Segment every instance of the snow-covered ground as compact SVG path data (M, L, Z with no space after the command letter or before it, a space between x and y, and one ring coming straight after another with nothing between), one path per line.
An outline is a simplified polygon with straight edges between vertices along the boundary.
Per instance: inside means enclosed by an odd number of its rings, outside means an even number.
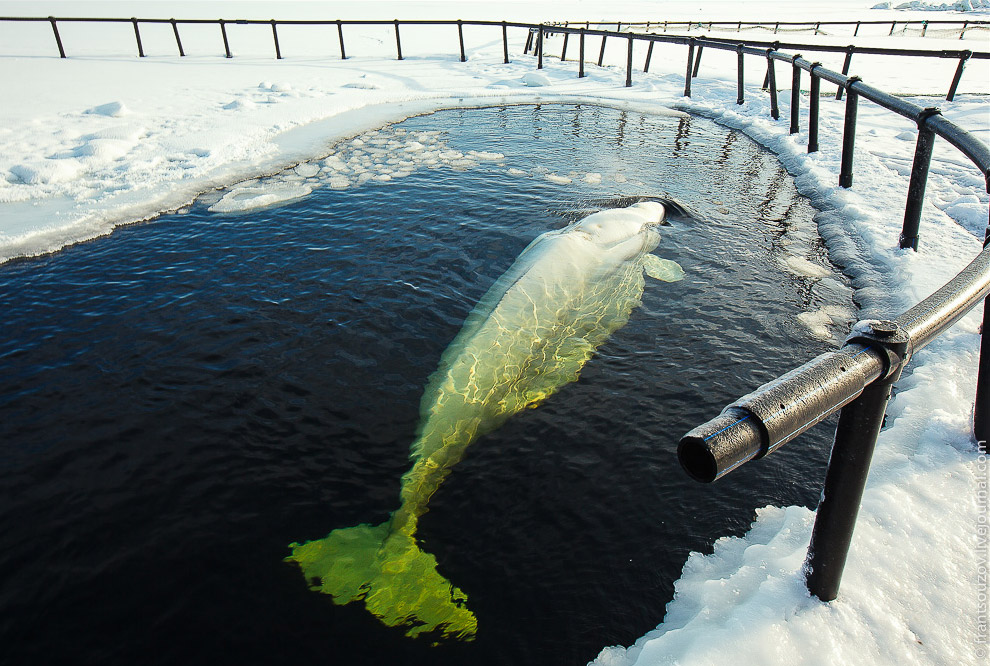
M333 153L333 142L410 115L446 107L575 100L643 110L681 109L709 116L746 133L778 154L802 191L819 205L818 224L832 257L853 279L864 316L894 316L939 287L979 252L987 222L988 199L983 176L953 147L938 141L927 193L920 252L900 251L897 245L916 133L911 123L863 101L860 106L853 189L836 187L844 103L822 98L821 152L806 153L807 133L788 136L789 72L779 65L781 121L770 120L768 95L760 91L766 65L753 58L747 61L747 99L736 106L734 55L706 52L691 99L682 97L685 47L657 46L648 75L641 72L646 47L636 47L634 87L625 88L625 45L610 45L604 69L589 65L587 78L577 79L575 62L547 56L542 74L534 75L535 59L521 55L524 31L510 31L512 63L503 65L500 29L465 26L468 62L458 62L456 27L402 27L403 61L395 61L392 26L344 28L349 59L341 62L334 28L279 27L282 61L275 61L270 26L227 26L235 58L225 60L218 26L181 26L185 58L178 57L170 26L141 26L146 58L137 58L132 25L59 24L69 59L59 60L49 24L0 24L0 147L0 262L111 233L115 226L186 206L197 194ZM815 514L808 507L763 508L746 536L720 539L711 554L692 554L659 627L630 647L603 647L598 664L982 664L987 656L986 572L987 462L977 455L971 425L978 354L979 309L916 356L889 406L838 600L827 605L807 596L800 571ZM492 2L383 0L359 2L37 2L0 0L0 15L175 18L478 19L529 21L990 19L986 1L964 0L970 11L926 11L939 3L914 3L914 10L872 9L870 0L795 3L772 0L691 2L507 0ZM970 61L955 102L943 100L956 63L952 60L896 60L856 56L851 73L925 106L939 105L946 116L990 144L990 69L985 61ZM863 36L863 43L935 49L990 50L990 33L976 31L965 38ZM560 37L548 39L547 53L559 53ZM842 58L825 55L820 60L838 70ZM275 191L258 193L260 203L281 195ZM788 34L793 41L815 40L811 34Z

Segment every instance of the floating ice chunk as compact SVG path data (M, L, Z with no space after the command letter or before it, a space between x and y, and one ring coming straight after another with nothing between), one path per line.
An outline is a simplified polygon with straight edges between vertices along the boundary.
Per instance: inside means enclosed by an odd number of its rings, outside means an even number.
M407 152L420 152L425 150L427 148L420 142L415 140L405 145L407 146L403 149Z
M303 163L298 165L294 169L295 173L305 178L310 178L318 174L320 169L318 165L311 163Z
M390 174L386 173L382 173L374 177L376 181L377 180L379 181L386 182L392 180L392 176Z
M470 157L481 160L495 161L504 159L505 158L504 154L495 152L479 151L471 150L466 154Z
M789 256L786 260L787 268L793 273L797 275L809 277L825 277L831 273L826 267L799 256Z
M602 183L602 174L594 172L590 172L585 175L583 179L585 183L596 185Z
M209 207L208 211L224 213L240 212L273 205L304 197L311 193L312 188L307 185L296 183L273 183L260 187L247 187L235 189L227 193L217 202Z
M511 175L517 176L521 176L528 175L526 171L514 167L508 169L507 172Z
M354 146L364 146L365 144L365 140L364 142L360 137L354 139L349 143Z
M351 184L350 180L344 176L332 176L329 180L329 184L332 189L338 190L347 189ZM359 176L359 182L363 182L360 178Z
M572 179L565 176L560 176L556 174L546 174L545 179L551 182L558 184L570 184L572 181Z
M539 72L530 72L521 77L521 81L527 86L534 87L548 86L551 85L551 81L546 75Z
M620 173L619 174L615 174L614 178L615 182L619 183L623 183L627 182L627 180L626 176Z
M114 101L91 108L83 112L86 114L91 114L112 117L119 117L127 115L131 113L122 102Z

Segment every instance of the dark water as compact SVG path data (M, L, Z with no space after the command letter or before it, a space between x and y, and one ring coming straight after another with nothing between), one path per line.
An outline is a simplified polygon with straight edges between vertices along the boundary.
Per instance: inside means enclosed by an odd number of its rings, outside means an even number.
M0 662L14 664L183 664L312 662L342 664L583 664L609 644L630 644L660 621L689 551L709 551L717 536L743 533L760 505L815 504L826 459L828 426L708 487L689 480L676 462L676 439L733 399L826 348L794 319L798 313L836 300L828 284L780 271L779 260L789 251L822 262L820 244L801 240L814 213L773 157L744 137L702 119L657 118L605 109L544 106L446 112L407 121L402 127L447 130L450 147L503 152L506 161L465 171L423 169L405 179L342 191L323 188L304 200L243 215L214 215L200 205L43 258L0 265ZM643 305L586 366L579 381L475 444L434 498L418 532L446 577L466 592L480 627L476 642L432 647L381 625L357 603L343 608L308 590L297 569L283 562L289 542L320 538L334 528L383 521L396 506L423 385L474 303L530 240L615 196L674 196L696 214L665 229L657 255L678 260L688 277L672 285L648 280ZM562 185L505 172L539 166L561 173L623 169L628 181Z

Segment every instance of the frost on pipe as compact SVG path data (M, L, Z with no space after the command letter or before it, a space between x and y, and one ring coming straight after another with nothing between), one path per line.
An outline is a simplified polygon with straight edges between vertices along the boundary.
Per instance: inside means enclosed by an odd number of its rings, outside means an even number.
M665 206L655 202L641 202L626 208L598 212L560 230L546 232L533 241L479 301L442 357L423 394L417 438L411 446L412 467L402 478L399 507L385 523L334 530L323 539L291 545L292 553L286 560L298 563L312 589L330 595L341 605L360 600L384 625L405 627L407 635L429 634L438 638L474 639L478 621L467 606L467 595L438 573L436 557L420 549L416 536L418 520L427 511L430 498L476 438L495 429L516 412L535 407L565 384L576 381L583 366L612 333L624 325L641 300L647 275L667 282L682 280L684 273L678 263L651 254L661 239L656 227L665 220Z

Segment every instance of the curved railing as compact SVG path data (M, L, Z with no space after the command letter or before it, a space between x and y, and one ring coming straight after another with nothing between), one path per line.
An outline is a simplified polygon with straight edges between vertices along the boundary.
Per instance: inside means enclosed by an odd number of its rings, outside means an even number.
M679 461L690 476L701 481L713 481L747 462L771 453L835 412L840 414L806 565L808 589L825 602L836 596L870 462L891 389L914 353L926 346L990 295L990 214L984 248L965 269L935 293L903 313L882 321L859 321L841 349L823 354L728 405L719 416L685 434L678 446ZM655 42L687 45L684 96L690 96L692 79L697 76L702 48L730 51L737 54L737 103L744 103L744 69L747 55L767 64L764 89L770 96L771 117L779 118L775 67L779 62L791 67L790 133L799 132L802 71L809 76L808 152L818 151L818 123L821 80L834 84L846 96L839 179L840 187L852 187L858 101L861 97L918 124L918 134L900 241L901 249L918 249L921 212L935 137L940 137L960 150L982 174L990 192L990 147L944 117L936 107L925 108L872 87L847 71L853 47L848 47L845 71L838 73L800 56L783 52L781 43L739 42L663 34L633 33L559 25L482 21L304 21L48 18L0 17L0 21L45 21L51 24L61 57L66 57L57 28L58 21L132 23L140 56L144 56L139 27L140 23L171 23L179 51L183 55L178 25L214 23L220 26L227 58L231 55L225 27L232 24L271 24L276 57L281 58L277 29L279 25L336 25L342 58L346 58L343 27L351 25L394 25L397 59L402 59L400 25L456 25L461 61L466 60L463 25L492 26L501 28L505 62L509 62L508 27L530 31L524 53L533 48L537 68L542 68L547 34L563 34L560 59L565 60L570 36L579 39L578 76L584 76L586 37L602 37L598 64L602 64L607 38L627 40L626 85L632 85L634 43L648 43L644 72L648 70ZM984 314L973 429L983 448L990 432L990 307L987 303ZM960 58L947 99L952 99L968 58L990 59L988 52L856 48L856 53ZM841 48L801 44L801 48L825 51Z

